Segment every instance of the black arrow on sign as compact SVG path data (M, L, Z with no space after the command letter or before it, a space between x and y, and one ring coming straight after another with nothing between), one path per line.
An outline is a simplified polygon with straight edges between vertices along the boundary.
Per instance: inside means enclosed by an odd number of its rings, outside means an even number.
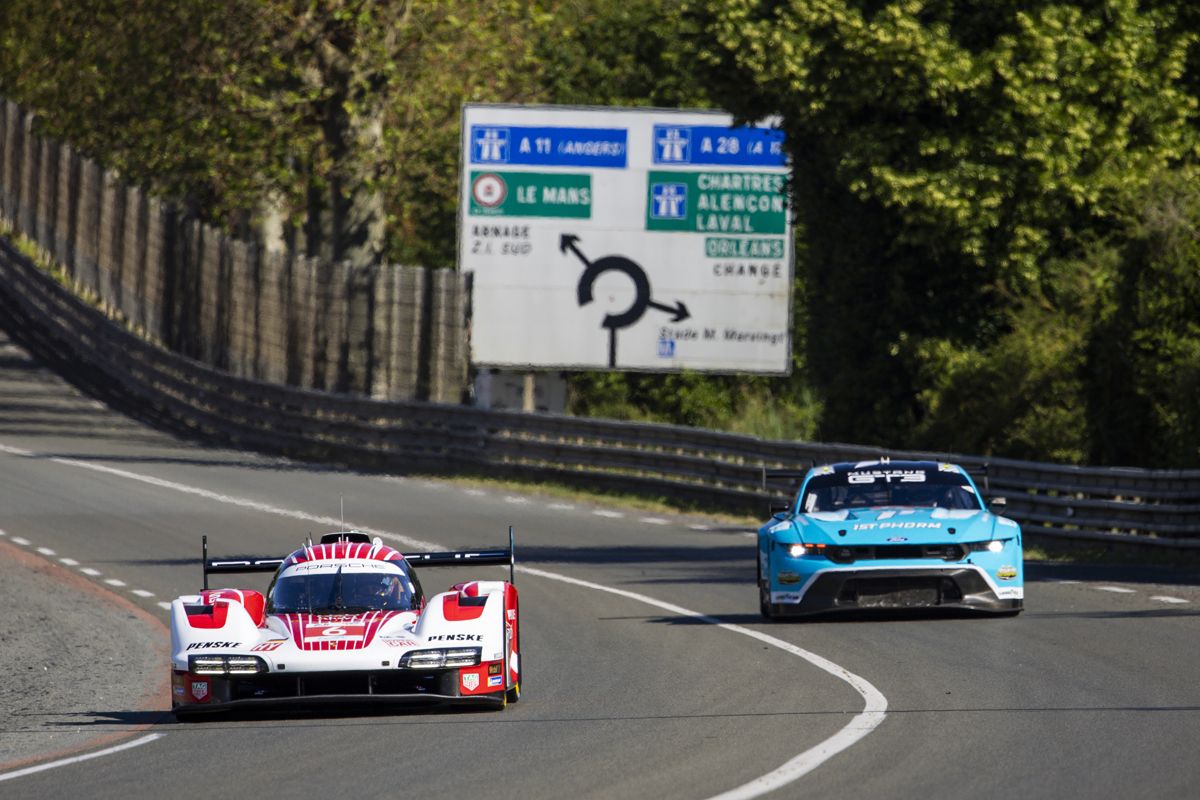
M593 285L601 274L612 271L621 272L630 278L635 288L635 297L630 307L620 314L607 314L601 325L610 331L609 366L616 368L616 331L634 324L643 316L647 308L651 307L672 314L672 322L679 322L691 316L683 301L677 301L673 307L653 301L648 278L643 268L635 262L623 256L606 256L594 262L590 262L578 246L579 237L572 234L563 234L560 239L560 251L565 254L570 251L586 266L577 286L577 300L581 308L594 300Z

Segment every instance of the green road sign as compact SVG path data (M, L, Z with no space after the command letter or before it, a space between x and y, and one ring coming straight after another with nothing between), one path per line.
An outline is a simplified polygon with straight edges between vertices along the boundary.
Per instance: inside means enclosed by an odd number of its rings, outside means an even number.
M472 171L470 175L471 189L469 214L476 216L546 217L585 219L591 218L592 196L591 176L587 174L576 174L497 171Z
M649 171L647 182L646 230L740 235L755 234L784 234L787 228L787 199L784 176L780 173Z

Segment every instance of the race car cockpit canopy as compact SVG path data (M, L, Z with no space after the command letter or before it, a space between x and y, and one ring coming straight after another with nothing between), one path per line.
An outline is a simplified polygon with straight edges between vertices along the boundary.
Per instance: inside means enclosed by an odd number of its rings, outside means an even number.
M295 613L331 614L418 610L423 599L419 584L403 562L371 561L343 563L326 561L312 561L291 565L281 570L269 589L267 601L267 612L276 614Z

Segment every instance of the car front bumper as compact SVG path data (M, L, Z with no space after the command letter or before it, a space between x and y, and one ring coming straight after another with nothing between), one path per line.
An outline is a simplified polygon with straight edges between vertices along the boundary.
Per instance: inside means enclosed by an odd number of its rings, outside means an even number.
M867 568L841 567L817 571L800 587L775 584L771 587L770 601L774 615L798 615L848 611L896 610L926 608L961 609L994 613L1013 613L1023 608L1023 589L1020 585L1000 587L990 581L983 570L973 566L956 565L931 567L877 567Z

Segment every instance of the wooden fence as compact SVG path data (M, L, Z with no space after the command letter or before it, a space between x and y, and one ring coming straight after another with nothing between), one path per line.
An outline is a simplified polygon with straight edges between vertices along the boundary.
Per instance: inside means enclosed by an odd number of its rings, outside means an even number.
M179 204L151 196L65 144L37 134L37 116L0 98L0 216L39 245L45 256L60 265L77 291L93 297L163 347L236 376L384 399L460 402L466 388L467 374L465 286L458 272L392 265L360 268L267 252L255 243L236 240L200 221Z

